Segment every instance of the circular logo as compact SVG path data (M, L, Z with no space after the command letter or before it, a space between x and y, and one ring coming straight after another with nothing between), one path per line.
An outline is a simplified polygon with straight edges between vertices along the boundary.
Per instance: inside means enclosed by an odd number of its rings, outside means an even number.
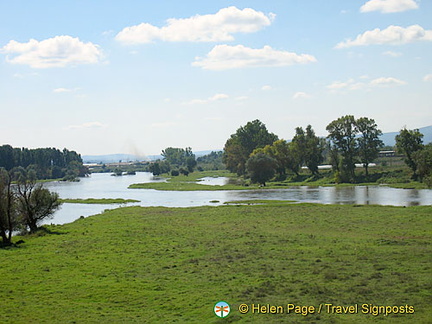
M216 303L214 307L214 312L218 317L223 318L229 315L230 311L230 307L229 304L223 301L219 301L221 302Z

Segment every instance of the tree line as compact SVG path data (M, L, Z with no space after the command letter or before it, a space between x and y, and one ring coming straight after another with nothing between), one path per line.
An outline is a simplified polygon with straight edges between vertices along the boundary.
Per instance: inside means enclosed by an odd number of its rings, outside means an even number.
M242 176L249 177L252 182L263 184L275 177L279 180L286 180L287 170L298 176L302 167L308 168L314 178L319 177L318 166L326 160L332 165L335 177L335 182L356 182L355 168L357 163L361 163L364 167L367 178L369 165L378 157L378 153L384 144L379 138L382 134L374 120L366 117L356 118L350 114L334 120L327 125L328 136L324 139L316 136L312 126L308 125L305 129L297 126L294 136L291 141L287 141L268 131L265 125L259 120L254 120L239 128L226 142L224 147L223 160L228 170ZM413 179L419 179L423 181L430 181L432 164L431 144L425 146L422 142L422 134L417 130L409 130L403 129L396 138L396 146L398 151L406 156L406 162L413 172Z
M9 171L16 167L21 167L26 168L31 167L36 173L37 179L57 179L72 180L78 177L82 177L88 174L88 169L84 166L81 157L77 152L66 149L61 150L54 148L38 148L34 149L22 148L14 148L9 145L2 145L0 148L0 167L2 167Z
M197 164L196 160L195 155L190 147L184 148L186 149L169 147L161 152L161 154L165 158L161 161L157 161L149 165L149 171L153 173L153 175L159 175L165 173L171 172L171 176L177 176L180 174L187 175L193 171Z

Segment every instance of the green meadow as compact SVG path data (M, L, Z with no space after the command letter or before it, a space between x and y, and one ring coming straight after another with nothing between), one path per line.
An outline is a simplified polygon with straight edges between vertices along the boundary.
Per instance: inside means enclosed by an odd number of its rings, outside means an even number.
M152 207L126 207L112 210L67 224L47 227L32 236L16 237L14 241L24 240L15 247L0 249L0 323L7 323L221 323L242 322L265 323L430 323L432 318L432 281L431 272L432 206L402 207L298 204L274 202L254 205L230 205L214 207L176 208ZM289 305L317 307L325 303L339 306L370 305L412 307L414 314L329 314L325 311L307 315L291 314L242 314L237 310L240 305ZM222 300L231 304L231 313L224 319L217 318L213 311L214 304Z

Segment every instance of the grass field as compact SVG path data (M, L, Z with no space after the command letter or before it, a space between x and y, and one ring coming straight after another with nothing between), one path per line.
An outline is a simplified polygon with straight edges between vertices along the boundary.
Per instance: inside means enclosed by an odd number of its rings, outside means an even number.
M262 205L252 205L184 208L142 207L125 207L63 225L49 226L38 235L14 238L26 241L18 246L0 250L0 323L167 323L171 322L206 323L252 322L265 323L430 323L432 318L431 240L432 236L432 206L402 208L398 207L297 204L275 202ZM385 315L355 314L279 314L240 314L238 308L241 303L254 304L318 306L325 303L342 306L367 304L391 306L413 306L414 314ZM219 319L213 312L214 303L222 300L230 303L232 311L226 319Z

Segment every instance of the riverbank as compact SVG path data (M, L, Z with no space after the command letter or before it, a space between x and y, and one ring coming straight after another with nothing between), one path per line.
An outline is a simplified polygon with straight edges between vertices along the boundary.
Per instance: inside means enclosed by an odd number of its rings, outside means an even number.
M150 189L166 191L210 191L233 190L281 189L301 186L316 187L334 186L338 187L355 186L387 186L392 188L407 189L428 189L427 185L423 183L415 181L411 181L406 170L402 169L398 169L394 170L387 168L386 171L378 170L373 170L369 177L361 176L358 177L358 182L354 183L335 183L331 170L322 172L320 177L313 177L309 174L305 173L298 176L289 178L283 181L269 181L264 187L257 184L253 184L246 180L227 170L208 171L200 172L196 171L186 176L182 175L176 176L163 175L158 177L166 180L162 182L142 183L137 183L129 186L130 189ZM230 180L224 185L209 185L199 183L201 178L207 177L225 177Z
M0 323L27 323L32 322L67 323L126 322L130 323L163 322L219 323L213 312L214 303L223 300L231 304L231 313L226 321L234 321L279 323L283 321L303 323L314 321L322 323L373 323L378 319L384 323L425 323L430 319L432 296L430 272L432 206L407 207L394 207L342 205L294 204L274 202L265 205L180 208L144 207L125 207L60 226L49 226L38 235L16 238L26 241L17 248L0 249L1 275L0 304ZM237 309L241 303L254 304L284 305L288 303L319 306L320 302L346 306L360 304L399 306L414 306L414 314L387 315L353 314L341 315L322 313L305 316L298 314L240 314Z

